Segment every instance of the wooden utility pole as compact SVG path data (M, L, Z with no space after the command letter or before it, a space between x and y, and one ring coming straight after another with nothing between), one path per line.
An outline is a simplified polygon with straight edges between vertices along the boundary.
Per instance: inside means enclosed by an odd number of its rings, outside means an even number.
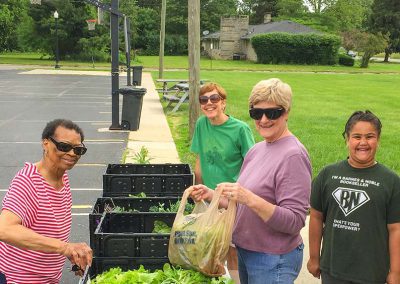
M188 43L189 65L189 129L190 139L194 132L195 124L199 116L199 104L198 100L200 85L200 0L188 0Z
M159 77L160 79L163 78L164 62L164 55L165 35L165 29L166 9L166 0L162 0L161 17L160 39L159 61Z

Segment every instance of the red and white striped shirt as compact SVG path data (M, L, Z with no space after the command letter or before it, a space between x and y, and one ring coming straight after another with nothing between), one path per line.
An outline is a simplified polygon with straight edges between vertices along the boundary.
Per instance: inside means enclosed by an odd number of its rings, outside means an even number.
M3 210L6 209L14 213L20 217L22 221L22 225L42 235L68 242L71 228L71 223L72 219L71 214L72 201L69 181L66 172L63 177L63 188L57 191L47 182L38 171L35 165L31 163L26 163L24 168L17 173L12 182L6 195L3 200ZM22 284L27 283L50 284L59 283L66 258L62 255L22 249L0 242L0 271L6 275L7 283L15 283Z

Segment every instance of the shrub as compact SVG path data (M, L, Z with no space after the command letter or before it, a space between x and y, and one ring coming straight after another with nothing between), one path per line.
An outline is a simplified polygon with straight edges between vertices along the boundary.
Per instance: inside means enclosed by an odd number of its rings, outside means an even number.
M257 59L259 63L268 64L314 64L331 65L337 63L338 51L340 45L340 41L339 37L332 35L308 34L271 33L254 36L251 40L252 45L257 55Z
M344 54L339 54L339 64L345 66L354 66L355 60L351 56Z

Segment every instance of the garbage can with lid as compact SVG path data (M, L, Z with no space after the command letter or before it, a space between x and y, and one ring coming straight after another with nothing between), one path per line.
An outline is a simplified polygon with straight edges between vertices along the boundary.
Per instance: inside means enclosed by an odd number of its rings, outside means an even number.
M142 108L143 98L147 90L144 88L138 88L134 87L132 88L120 88L119 91L123 96L122 114L121 121L121 125L122 129L129 130L138 130L139 128L141 113Z
M142 72L143 66L133 66L132 69L132 84L135 86L141 86L142 76Z

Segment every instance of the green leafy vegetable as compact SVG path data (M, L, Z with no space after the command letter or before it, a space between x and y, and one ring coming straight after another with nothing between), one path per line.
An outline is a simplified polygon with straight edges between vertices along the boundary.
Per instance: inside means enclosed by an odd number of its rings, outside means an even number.
M171 231L171 227L169 227L166 223L162 221L156 220L154 223L154 228L152 232L153 233L160 233L158 234L166 233L170 233Z
M157 207L157 205L152 206L149 208L149 212L171 212L169 213L177 212L179 208L180 204L180 200L176 201L178 202L172 203L169 200L169 207L166 207L164 203L159 203ZM192 213L194 206L194 204L188 203L186 203L184 214L188 214Z
M113 207L113 208L111 212L124 213L130 213L139 212L138 210L134 209L128 208L117 206Z
M177 267L173 267L167 263L163 265L163 270L159 269L153 272L150 272L141 265L139 269L135 270L131 270L124 272L119 268L113 268L106 272L97 276L92 282L95 284L234 284L232 279L225 277L218 277L212 278L204 275L197 271L182 269Z

